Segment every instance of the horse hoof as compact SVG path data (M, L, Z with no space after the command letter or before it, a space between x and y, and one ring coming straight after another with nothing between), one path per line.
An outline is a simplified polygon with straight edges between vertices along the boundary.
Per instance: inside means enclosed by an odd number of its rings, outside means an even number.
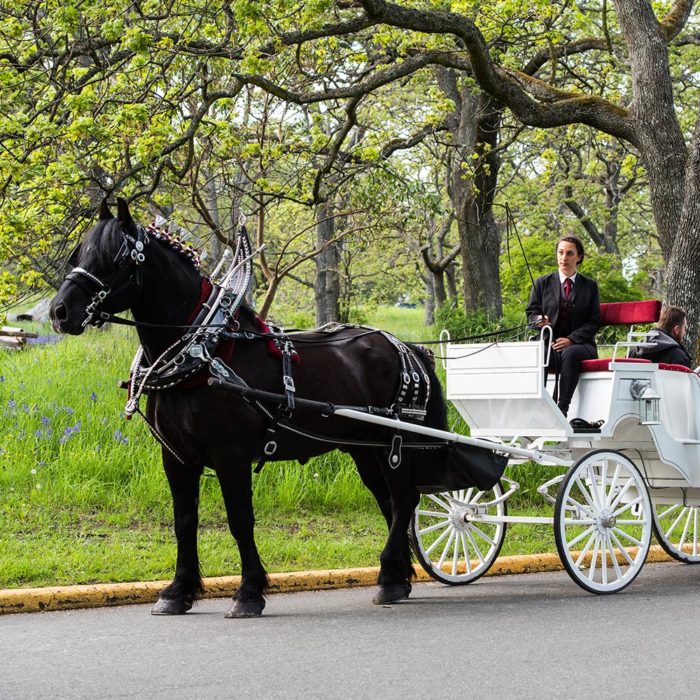
M191 609L192 604L181 600L175 599L159 598L151 610L151 615L180 615L184 614Z
M406 599L409 597L412 587L408 582L403 584L394 584L386 586L381 586L378 591L372 602L376 605L382 605L396 603Z
M230 609L226 612L225 617L228 618L246 618L261 617L265 605L264 601L256 601L254 600L244 601L236 600Z

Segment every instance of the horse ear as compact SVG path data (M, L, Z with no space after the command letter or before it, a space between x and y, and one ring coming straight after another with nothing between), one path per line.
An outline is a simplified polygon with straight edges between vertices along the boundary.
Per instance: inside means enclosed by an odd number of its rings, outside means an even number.
M99 220L107 220L113 218L113 216L108 206L106 197L101 200L98 211Z
M134 222L129 210L127 202L125 199L120 197L121 198L117 198L117 207L118 217L119 223L125 226L133 226Z

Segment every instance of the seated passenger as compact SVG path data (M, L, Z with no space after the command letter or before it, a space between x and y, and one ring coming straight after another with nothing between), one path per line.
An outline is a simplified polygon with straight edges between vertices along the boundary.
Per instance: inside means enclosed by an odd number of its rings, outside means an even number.
M648 333L644 342L653 344L653 347L637 347L632 350L630 357L646 359L656 363L665 363L681 365L692 369L692 359L682 344L687 328L687 316L684 309L674 306L665 306L662 310L657 327Z

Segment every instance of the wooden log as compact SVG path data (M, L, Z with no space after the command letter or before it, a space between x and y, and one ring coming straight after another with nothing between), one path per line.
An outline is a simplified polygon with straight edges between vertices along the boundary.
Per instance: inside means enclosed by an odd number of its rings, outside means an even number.
M12 348L19 349L23 347L25 343L25 339L22 337L13 337L4 335L0 335L0 345Z
M0 334L6 336L29 338L37 338L39 333L33 332L27 332L22 329L13 327L6 326L2 326L0 329Z

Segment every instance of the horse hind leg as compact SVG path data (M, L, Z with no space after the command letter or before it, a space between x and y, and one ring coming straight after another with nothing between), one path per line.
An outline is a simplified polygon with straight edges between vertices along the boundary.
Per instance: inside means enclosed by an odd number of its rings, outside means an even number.
M374 454L374 450L369 448L362 449L354 449L350 454L355 462L358 472L363 483L373 495L386 522L389 529L391 528L392 520L392 513L391 500L389 490L381 469Z
M181 464L171 455L164 451L163 464L173 498L174 526L177 543L177 559L175 576L171 584L161 592L157 601L150 611L155 615L177 615L186 613L203 593L204 589L199 569L197 542L199 487L201 468Z
M389 525L389 532L385 546L380 555L380 570L377 582L379 589L372 601L378 605L394 603L409 597L412 587L411 582L415 574L411 559L411 553L408 535L408 530L419 496L410 479L410 465L407 458L396 470L391 468L383 451L374 450L362 459L362 468L356 454L354 456L364 482L372 490ZM376 491L369 486L368 482L376 484ZM379 488L380 479L384 486Z

